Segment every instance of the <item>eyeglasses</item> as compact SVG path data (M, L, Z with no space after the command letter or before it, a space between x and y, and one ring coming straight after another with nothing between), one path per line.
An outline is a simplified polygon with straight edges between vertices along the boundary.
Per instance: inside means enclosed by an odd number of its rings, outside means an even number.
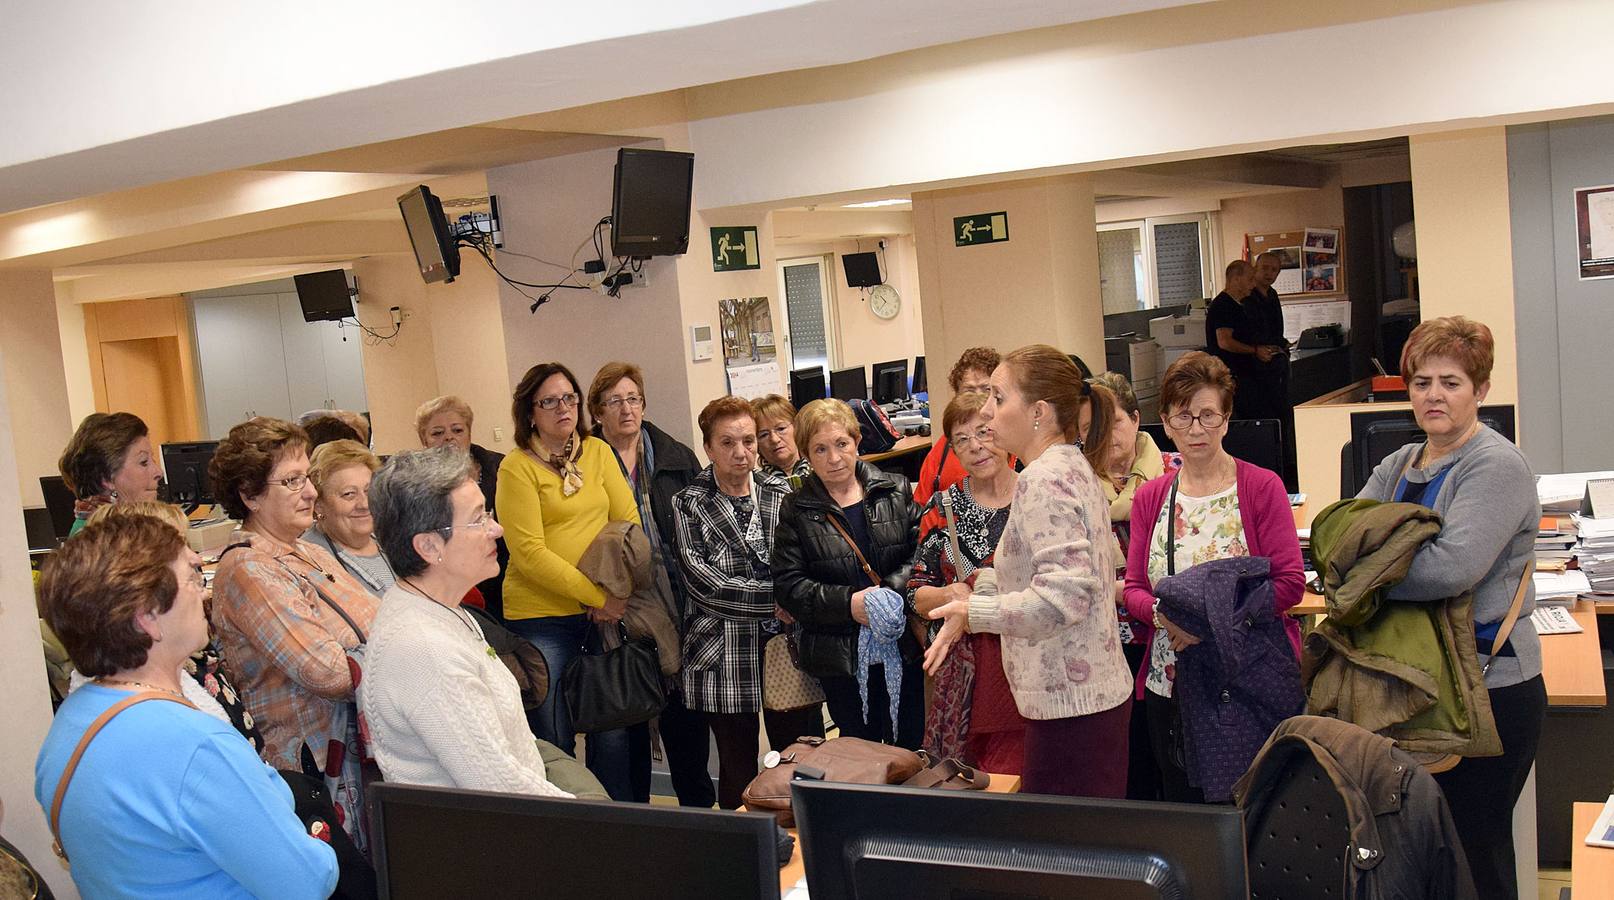
M967 434L956 437L951 440L951 445L955 452L962 452L972 443L984 446L991 444L995 435L994 430L987 426L981 426L971 434Z
M480 530L485 530L495 521L493 511L484 508L474 521L461 524L453 524L433 530L438 533L447 532L451 534L455 529Z
M281 486L292 492L299 492L309 482L309 476L305 473L282 479L268 481L267 483Z
M556 396L543 398L537 401L535 405L542 410L551 411L559 406L569 409L577 406L579 399L579 395L575 393L568 393Z
M604 400L602 405L614 412L625 406L630 409L641 409L644 405L644 397L637 395L628 395L626 396L614 396Z
M1196 421L1207 430L1214 429L1223 424L1229 418L1225 413L1211 411L1193 415L1186 413L1180 413L1170 416L1167 421L1171 426L1179 431L1187 431Z
M990 394L990 383L978 383L980 384L962 383L959 389L959 394Z
M781 441L785 441L788 433L792 426L790 423L781 424L771 429L759 429L757 435L759 441L771 436Z

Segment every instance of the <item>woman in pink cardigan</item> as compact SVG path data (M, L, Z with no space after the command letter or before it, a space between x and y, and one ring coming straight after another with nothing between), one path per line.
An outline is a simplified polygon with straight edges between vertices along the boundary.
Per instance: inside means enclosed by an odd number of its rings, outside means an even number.
M1174 691L1176 652L1200 640L1157 614L1153 585L1165 577L1207 561L1238 556L1267 557L1278 612L1298 604L1305 589L1298 538L1286 491L1277 473L1232 458L1223 448L1235 388L1226 364L1202 352L1192 352L1168 368L1161 385L1161 406L1166 427L1182 456L1181 472L1155 479L1136 490L1124 591L1124 606L1133 618L1156 623L1147 663L1138 670L1136 696L1144 702L1152 750L1161 771L1166 801L1203 802L1203 794L1189 783L1181 755L1182 741ZM1287 616L1284 624L1298 657L1300 646L1299 624ZM1168 506L1167 497L1175 498L1175 516Z

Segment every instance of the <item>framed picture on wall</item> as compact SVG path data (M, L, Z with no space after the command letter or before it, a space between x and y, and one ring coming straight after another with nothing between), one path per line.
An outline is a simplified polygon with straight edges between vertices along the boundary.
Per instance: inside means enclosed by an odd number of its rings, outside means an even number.
M1587 280L1614 277L1614 184L1574 189L1574 205L1576 221L1578 274L1580 279Z

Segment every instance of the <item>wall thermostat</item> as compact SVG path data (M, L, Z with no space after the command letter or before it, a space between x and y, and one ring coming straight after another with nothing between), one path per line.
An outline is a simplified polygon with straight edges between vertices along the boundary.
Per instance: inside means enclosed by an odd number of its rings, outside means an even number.
M690 326L691 342L691 354L692 362L713 359L713 333L712 326L708 324L696 324Z

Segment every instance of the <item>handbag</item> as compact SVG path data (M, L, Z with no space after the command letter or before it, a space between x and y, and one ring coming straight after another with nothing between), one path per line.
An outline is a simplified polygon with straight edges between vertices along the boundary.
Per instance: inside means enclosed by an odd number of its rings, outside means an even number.
M801 669L793 632L786 632L768 640L763 649L762 696L764 709L772 711L789 711L815 706L825 701L825 695L818 680Z
M561 692L576 731L590 733L609 731L646 722L658 715L666 703L658 651L652 642L630 639L619 621L614 630L599 629L606 650L598 655L579 655L567 666L561 677Z
M538 709L550 691L551 675L546 659L536 647L498 622L484 610L466 606L464 610L476 620L486 642L514 677L520 691L524 710Z
M893 746L850 737L825 738L800 737L778 757L777 764L766 768L753 779L741 793L746 810L772 812L782 827L794 827L795 822L791 805L791 783L801 769L812 769L814 777L833 782L868 784L899 784L907 781L925 768L927 757L920 753Z
M949 757L933 761L923 769L907 780L903 782L903 786L949 790L972 791L986 790L990 783L990 775L974 767L966 765L957 759Z

